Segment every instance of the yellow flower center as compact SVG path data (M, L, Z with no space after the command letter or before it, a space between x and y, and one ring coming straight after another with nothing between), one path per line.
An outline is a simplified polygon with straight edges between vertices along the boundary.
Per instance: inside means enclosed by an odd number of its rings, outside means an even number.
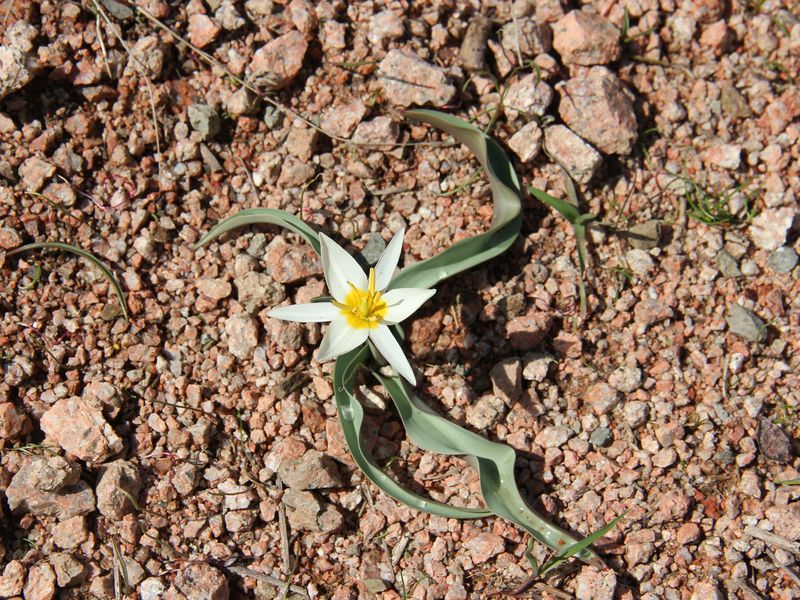
M368 290L363 290L348 282L351 288L343 302L332 302L347 319L349 325L355 329L367 328L372 329L378 326L388 310L388 306L382 298L381 292L375 290L375 270L371 268L369 273Z

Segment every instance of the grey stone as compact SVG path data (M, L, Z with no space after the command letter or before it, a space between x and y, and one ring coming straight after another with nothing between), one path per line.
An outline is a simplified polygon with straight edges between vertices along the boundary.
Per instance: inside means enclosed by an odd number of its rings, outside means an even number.
M375 265L385 250L386 248L386 243L383 238L379 233L373 233L369 238L364 248L361 252L362 256L369 266Z
M477 430L484 430L494 425L505 412L505 405L501 399L493 395L485 395L466 407L465 416L467 423Z
M723 248L717 255L716 258L717 266L720 272L724 277L731 278L741 277L742 273L739 267L738 262L735 257Z
M188 107L188 115L189 121L193 129L198 132L203 140L207 140L212 138L221 130L221 120L218 114L214 108L205 104L194 104Z
M133 10L127 6L116 0L99 0L111 14L116 18L120 20L124 20L132 17L134 14Z
M484 69L486 65L486 53L487 43L492 29L492 25L491 21L482 15L478 15L471 20L464 36L460 49L460 54L464 68L470 71L480 71Z
M798 256L794 249L788 246L782 246L772 253L768 258L768 263L771 269L778 273L789 273L797 264L798 260Z
M589 441L591 444L597 447L604 447L610 443L613 438L613 434L610 428L606 427L598 427L590 434Z
M630 228L627 233L627 239L632 248L637 249L648 250L657 247L660 241L662 230L660 222L656 220L649 220L642 223L637 224Z
M729 308L729 313L726 319L731 332L750 342L763 343L767 338L767 330L765 322L752 312L738 304L734 304Z

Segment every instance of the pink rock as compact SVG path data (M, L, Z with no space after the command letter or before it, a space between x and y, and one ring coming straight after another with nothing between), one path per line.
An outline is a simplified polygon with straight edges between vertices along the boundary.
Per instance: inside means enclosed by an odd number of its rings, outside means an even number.
M607 383L603 382L599 382L589 387L586 393L586 399L597 416L609 413L617 404L619 399L618 392L611 386Z
M258 329L255 320L250 316L246 314L232 315L227 321L225 325L225 329L228 339L228 349L231 354L241 360L248 359L258 343Z
M676 534L676 540L681 545L686 545L694 543L698 541L702 535L702 531L697 523L684 523L678 530Z
M363 117L366 113L366 107L360 100L356 99L343 104L332 107L325 112L320 124L324 130L340 137L349 137L358 125Z
M573 10L553 25L553 46L560 55L564 63L587 66L607 64L617 59L621 52L619 31L609 22L597 14L582 10Z
M565 126L561 125L552 125L545 130L545 148L549 155L579 184L585 184L590 181L602 163L602 157L594 148Z
M7 598L19 595L22 593L25 578L26 570L23 564L17 560L12 560L6 566L0 579L0 597Z
M390 50L379 66L379 81L388 100L395 105L405 106L430 104L441 107L452 101L457 89L451 83L444 70L423 60L409 50Z
M729 28L724 20L720 20L710 25L704 29L701 35L700 40L701 45L711 49L715 54L720 55L728 51L735 40L735 33Z
M580 573L575 579L575 596L576 600L613 600L615 593L617 582L615 573L611 569L599 570L594 567L584 566Z
M213 42L218 36L222 27L211 18L204 14L197 13L190 16L188 22L188 36L191 43L196 46L202 48Z
M0 403L0 439L12 440L17 439L25 435L31 431L32 427L30 420L26 414L17 410L16 406L12 402Z
M634 306L634 320L638 323L645 325L651 325L660 321L673 317L673 312L670 307L655 299L649 297L645 297Z
M213 300L220 300L225 298L231 294L232 287L230 283L222 279L215 279L203 279L198 281L197 284L198 291Z
M50 564L46 562L42 562L33 566L29 571L27 580L24 586L23 593L25 600L50 600L55 597L56 589L56 577Z
M205 563L193 564L178 572L174 582L175 587L189 600L228 600L230 594L228 582L224 575L217 569Z
M256 51L248 68L250 75L254 81L271 89L277 90L288 86L300 71L308 45L306 37L298 31L292 31L274 39Z
M32 157L25 160L19 168L19 174L23 181L23 185L30 191L37 192L43 187L46 181L55 175L56 167L50 163L36 157Z
M508 147L519 157L522 162L528 162L534 159L539 153L541 149L543 137L542 130L535 121L531 121L515 133L508 141Z
M359 143L370 143L375 144L380 143L391 144L397 141L399 133L398 125L388 116L380 116L373 119L362 122L357 127L352 140Z
M505 551L505 541L501 536L490 533L483 533L469 540L464 544L474 564L480 564Z
M795 208L787 207L767 209L759 213L753 220L748 230L749 236L756 246L764 250L773 251L780 247L785 243L787 235L793 224L796 214Z
M2 227L0 230L0 249L9 250L22 245L22 238L16 230L10 227Z
M517 350L530 350L539 345L549 331L553 323L553 316L549 313L538 311L532 311L524 315L512 319L507 322L506 327L507 336L510 341L513 348Z
M77 515L63 520L54 526L51 532L53 542L60 548L65 549L72 549L77 547L88 539L89 534L86 516Z
M604 67L593 67L586 74L571 79L557 86L561 99L559 106L559 113L568 127L581 137L606 154L629 155L638 136L636 118L631 99L617 77Z
M522 393L522 369L521 360L514 358L510 358L502 361L493 367L490 372L494 395L507 404L512 404L518 400Z
M307 0L292 0L287 8L289 18L296 29L305 34L309 34L317 28L318 24L318 19L313 4Z
M305 244L300 245L288 244L282 236L276 236L266 249L265 258L268 274L276 281L283 284L299 282L311 276L322 274L321 263L317 255L309 245Z
M93 492L86 482L79 480L81 470L76 464L58 456L47 458L36 456L28 459L12 479L6 491L6 497L11 511L16 514L30 513L37 516L56 516L60 519L67 519L75 516L89 514L95 507L95 500Z
M32 80L34 76L32 68L32 58L19 48L8 46L0 46L0 100L15 91L23 87Z
M370 18L367 36L368 41L373 45L379 47L383 47L386 42L400 38L404 35L404 29L403 20L392 11L387 9L377 13Z
M123 442L103 416L102 412L96 407L77 397L61 399L42 416L40 423L42 430L54 441L65 450L90 463L100 463L123 449Z
M717 142L712 144L702 152L702 158L705 163L729 170L737 170L741 163L741 159L742 149L740 145Z
M136 499L141 487L140 475L137 467L128 461L118 460L102 467L96 489L97 499L97 507L101 514L114 520L118 520L135 509L129 497Z
M520 78L509 85L503 99L503 111L510 121L520 116L528 120L535 116L543 116L554 99L554 92L550 85L540 79L535 72Z
M63 588L74 586L83 581L85 572L84 565L70 554L62 552L55 552L48 557L56 576L58 587Z
M791 504L780 506L773 506L766 509L766 516L774 527L774 530L783 536L795 541L800 540L800 502L795 502Z

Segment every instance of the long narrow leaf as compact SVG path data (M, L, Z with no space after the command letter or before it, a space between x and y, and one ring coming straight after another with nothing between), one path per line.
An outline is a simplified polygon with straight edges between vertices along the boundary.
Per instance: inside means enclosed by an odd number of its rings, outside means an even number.
M447 132L469 148L475 155L488 176L494 199L492 225L487 232L455 243L438 255L411 265L398 273L389 284L389 289L402 287L431 288L444 279L478 265L499 255L509 248L517 238L521 225L521 207L519 183L510 161L498 143L478 129L462 120L436 111L419 109L406 112L408 118L429 123Z
M284 227L302 236L313 248L319 255L320 251L320 244L317 232L303 221L294 215L283 210L266 208L253 208L240 211L217 224L193 246L196 250L225 233L239 227L256 224L271 224Z
M578 555L596 541L608 534L627 513L627 510L604 526L596 531L592 533L582 540L568 547L564 548L554 556L543 566L538 575L542 576L551 570L572 557Z
M426 498L408 490L395 481L380 468L369 453L365 450L362 440L362 427L364 420L364 409L354 395L354 377L369 353L368 345L364 345L359 348L336 359L334 374L334 382L335 398L340 421L348 448L358 466L373 483L390 496L403 503L418 510L445 517L463 519L491 516L491 512L487 510L455 507Z
M42 249L56 249L72 253L87 260L99 269L104 277L109 281L117 297L126 323L129 319L129 315L124 293L120 284L112 272L93 254L76 246L60 242L38 242L21 246L7 253L6 256L11 256L25 252L29 250Z
M580 274L579 283L581 314L585 317L587 313L586 292L584 278L587 260L586 237L586 224L597 217L591 213L581 214L577 207L570 203L555 197L541 190L528 186L528 190L532 195L558 212L572 225L577 247ZM565 179L571 196L577 199L576 193L572 179L565 175Z
M600 567L604 564L597 555L587 547L573 546L579 542L558 527L549 523L529 507L518 491L514 472L516 453L510 446L494 442L461 427L438 415L411 391L399 377L390 378L375 374L388 391L395 404L411 440L422 449L447 455L465 455L471 458L480 476L482 494L489 509L494 513L520 526L542 543L556 550L572 547L575 555L586 563Z

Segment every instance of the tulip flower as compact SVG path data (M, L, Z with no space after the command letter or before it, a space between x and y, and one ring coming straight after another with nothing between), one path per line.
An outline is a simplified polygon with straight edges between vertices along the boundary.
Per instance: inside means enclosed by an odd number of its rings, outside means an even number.
M365 273L352 256L323 233L319 234L324 275L332 301L294 305L276 308L269 312L268 316L288 321L303 322L330 322L317 354L318 360L324 361L349 352L369 340L397 373L415 386L416 381L410 364L389 327L406 319L436 292L432 289L401 288L385 291L391 280L400 257L404 232L402 229L394 236L375 266Z

